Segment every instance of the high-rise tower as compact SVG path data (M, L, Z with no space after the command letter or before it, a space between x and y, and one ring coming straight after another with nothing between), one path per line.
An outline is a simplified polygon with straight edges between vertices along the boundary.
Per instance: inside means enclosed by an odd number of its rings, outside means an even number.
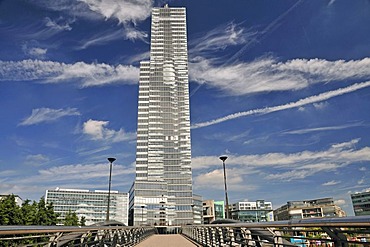
M169 8L167 4L162 8L152 8L150 61L144 61L140 63L140 73L138 111L137 145L136 162L136 178L130 192L130 212L131 224L171 225L193 223L193 214L191 158L189 99L188 78L188 58L187 47L186 14L185 8Z

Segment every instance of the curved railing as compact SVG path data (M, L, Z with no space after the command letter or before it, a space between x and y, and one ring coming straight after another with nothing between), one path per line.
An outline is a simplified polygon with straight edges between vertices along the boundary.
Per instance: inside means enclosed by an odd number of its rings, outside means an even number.
M250 246L274 246L278 247L287 246L296 246L307 247L312 246L355 247L365 246L370 247L370 216L357 217L306 219L299 220L267 222L198 225L176 226L176 233L180 232L201 246L241 246L245 247ZM5 246L119 246L133 246L150 236L158 233L157 228L148 226L138 227L116 226L99 226L77 227L55 226L0 226L0 247ZM167 226L173 230L173 226Z
M203 246L299 246L303 247L316 246L333 246L337 247L358 246L370 246L370 216L358 217L327 218L303 219L299 220L251 223L212 224L208 225L190 226L182 227L182 233L189 238Z
M0 226L0 246L46 246L50 247L57 246L133 246L151 235L156 233L156 229L153 227L138 227L116 226L99 226L77 227L55 226Z

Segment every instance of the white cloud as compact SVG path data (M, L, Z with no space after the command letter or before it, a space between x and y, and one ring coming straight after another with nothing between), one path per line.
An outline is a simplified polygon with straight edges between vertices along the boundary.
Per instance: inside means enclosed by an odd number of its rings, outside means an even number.
M327 182L326 182L321 185L326 186L330 186L335 185L341 182L333 180L332 180Z
M103 16L107 19L114 18L118 19L120 23L131 22L136 23L147 19L150 15L153 3L151 0L103 0L105 1L97 0L77 0L83 2L88 6L90 10L95 12Z
M37 124L42 123L52 122L57 120L60 118L67 116L73 116L80 115L80 114L76 108L58 109L43 108L39 108L37 109L33 109L32 112L31 116L28 117L22 121L19 125L23 125L24 126Z
M198 189L203 188L208 188L212 187L214 189L224 189L224 183L223 170L219 169L200 174L194 178L194 188ZM240 185L244 184L243 183L243 178L241 174L235 173L231 170L227 173L227 185L229 189L236 190L240 189ZM244 191L245 190L245 186L243 186Z
M60 0L52 2L48 0L34 0L34 4L40 5L41 6L52 10L69 14L72 17L80 17L95 20L104 18L105 19L117 19L121 23L130 22L137 23L146 19L150 16L151 10L153 5L153 1L149 0L77 0Z
M344 88L340 88L335 90L326 92L316 95L301 99L297 101L288 103L283 105L276 106L249 110L244 112L240 112L228 115L224 117L204 122L194 124L191 126L193 130L194 129L208 126L220 123L226 121L252 115L261 114L266 114L279 111L296 108L299 108L306 105L327 100L331 98L335 97L356 91L370 86L370 81L366 81L368 82L357 83Z
M339 200L335 200L334 203L335 205L340 206L345 205L346 204L346 200L344 199L337 199Z
M76 49L85 49L91 46L101 45L106 44L112 41L124 38L124 39L128 39L132 41L139 40L137 39L147 42L146 39L148 36L147 32L140 31L130 26L125 24L124 27L126 28L118 28L120 29L114 31L108 30L105 31L100 33L95 34L94 36L80 42L82 44Z
M105 182L109 175L109 169L108 160L106 163L90 164L73 164L57 166L45 169L38 170L35 175L31 174L20 175L20 171L10 171L6 173L0 172L0 189L2 193L9 194L13 193L21 196L25 194L33 196L30 199L38 200L47 189L51 189L56 187L67 188L77 188L81 189L85 188L90 189L107 189L107 183ZM129 186L128 181L132 181L135 170L132 166L120 164L118 160L114 164L112 174L114 187L125 185L125 187ZM7 177L12 176L11 179L2 180L2 176Z
M25 42L22 46L22 50L24 53L26 55L30 57L37 58L44 58L46 54L48 49L44 48L44 49L37 46L39 45L37 41L28 41L30 42Z
M359 185L364 184L365 183L365 179L361 179L356 183Z
M47 52L47 49L37 48L33 47L35 48L30 48L27 52L28 55L35 57L40 57L44 56Z
M37 154L35 155L27 155L26 160L26 164L34 166L40 166L48 162L49 162L50 159L46 156L41 154Z
M125 30L124 37L132 41L137 40L141 40L147 43L149 43L145 40L148 38L148 34L146 32L138 30L128 25L123 25L125 26Z
M189 43L190 48L189 53L191 54L195 54L198 56L204 53L208 53L212 51L222 50L229 46L244 44L253 37L257 33L246 30L239 25L232 22L219 26L210 31L206 33L201 35L201 37L193 39Z
M46 17L44 20L45 26L54 30L59 31L71 31L72 29L73 28L69 25L75 21L73 20L69 20L67 21L62 18L61 17L55 20L50 19L52 18Z
M229 155L227 162L228 169L234 169L233 174L246 174L257 173L264 174L264 178L268 180L288 181L302 179L320 173L331 172L357 162L370 162L370 147L365 147L360 149L356 149L356 144L359 140L355 139L348 142L334 144L326 150L318 151L305 151L287 154L283 153L270 153L255 155ZM215 156L201 156L192 158L192 164L193 170L202 170L220 166L220 160Z
M139 76L139 69L135 67L122 65L113 66L102 63L103 64L87 64L83 62L79 62L72 64L68 64L50 61L32 60L24 60L20 61L0 61L0 81L43 81L49 83L56 83L72 81L79 81L83 87L96 86L114 83L115 82L134 84L138 82Z
M99 121L90 119L84 123L83 126L83 133L89 136L93 140L107 140L113 142L120 142L130 140L132 140L136 138L136 134L134 133L126 133L122 128L118 131L112 130L105 127L109 124L109 121Z
M295 59L284 62L280 62L271 57L264 57L248 63L241 62L230 65L224 65L218 66L213 64L215 60L209 60L202 57L196 57L189 63L191 80L217 88L231 95L242 95L254 93L276 91L296 90L305 88L313 84L321 82L339 81L349 79L365 79L370 78L370 58L366 58L359 60L343 61L345 60L330 61L319 59Z
M320 102L318 103L314 103L313 105L316 109L320 110L324 109L328 106L328 102Z
M57 186L62 183L68 184L69 182L74 181L77 183L82 184L82 181L86 181L99 178L105 178L109 175L109 171L107 163L101 164L76 164L57 166L46 169L40 169L36 175L32 175L22 179L22 185L32 185L43 184L44 187L47 181L47 183L51 181L50 178L52 178L52 186ZM132 174L135 172L134 168L119 164L115 163L114 166L112 175L116 176L120 176Z

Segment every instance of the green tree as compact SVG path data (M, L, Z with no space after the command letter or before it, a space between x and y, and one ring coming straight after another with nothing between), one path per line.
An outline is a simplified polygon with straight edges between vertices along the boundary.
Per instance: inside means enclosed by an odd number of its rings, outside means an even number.
M41 197L38 203L34 202L33 206L36 207L36 213L35 218L33 224L36 225L56 225L58 221L57 218L58 216L59 215L54 212L53 205L51 204L46 204L45 201L44 197Z
M86 226L86 219L83 215L80 220L80 226Z
M59 222L58 221L59 214L54 212L54 208L52 203L50 203L46 205L46 212L48 221L48 225L55 225Z
M65 217L64 221L64 225L67 226L78 226L79 224L79 220L77 214L74 212L68 211L68 212Z
M35 203L31 204L30 203L31 201L27 199L22 204L21 210L22 220L22 224L25 225L33 225L35 221L36 218L37 208Z
M14 194L6 196L0 200L0 225L18 225L22 224L22 218L21 211L20 207L16 204L15 198Z

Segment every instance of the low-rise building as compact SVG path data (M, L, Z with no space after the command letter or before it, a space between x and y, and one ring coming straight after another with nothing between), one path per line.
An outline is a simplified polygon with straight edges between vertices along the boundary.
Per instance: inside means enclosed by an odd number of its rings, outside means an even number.
M338 206L334 202L333 198L319 198L321 199L316 199L300 201L290 201L286 204L275 210L274 211L274 218L276 221L283 220L299 219L310 218L335 217L342 217L346 216L345 212Z
M86 221L86 225L91 225L96 223L106 221L108 198L108 191L97 190L93 191L73 189L63 189L57 188L54 190L47 190L46 192L45 199L46 203L52 203L54 208L54 212L61 214L59 218L62 222L68 212L75 212L79 218L84 217ZM110 220L115 220L128 225L128 193L121 193L117 191L111 191L110 198L109 216Z
M17 195L14 195L15 200L16 204L16 205L21 206L23 203L23 201L21 197ZM10 195L0 195L0 200L2 200L2 199L7 197L8 196Z
M214 221L215 220L224 219L225 217L225 210L224 201L205 200L204 202L203 200L203 218L204 224L208 224Z
M232 219L244 222L256 222L273 221L273 215L272 213L273 211L271 202L267 202L263 200L258 200L254 202L244 201L235 203L231 205L231 217Z
M351 198L354 212L356 216L366 215L370 215L370 189L364 192L359 192L352 194L351 193Z

